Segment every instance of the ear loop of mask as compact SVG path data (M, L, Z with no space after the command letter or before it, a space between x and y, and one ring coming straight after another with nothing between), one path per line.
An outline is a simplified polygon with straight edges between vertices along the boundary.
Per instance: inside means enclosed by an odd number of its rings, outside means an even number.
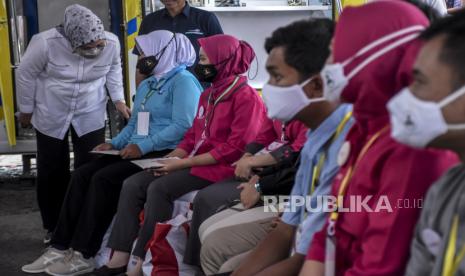
M225 59L215 64L213 64L215 68L216 68L218 72L219 70L218 68L221 64L221 66L225 63L232 59L237 55L237 51L238 51L240 46L239 46L232 55Z
M350 72L347 78L349 80L355 76L358 73L367 65L379 57L396 48L404 44L416 39L419 35L419 33L415 33L413 34L405 37L397 41L382 49L375 53L365 60L354 69Z
M166 50L173 40L175 40L175 35L173 32L173 36L170 40L166 45L166 46L163 47L163 49L161 49L158 53L154 55L157 59L158 60L162 59L161 58L164 54Z
M141 46L139 44L136 38L135 40L135 45L139 53L139 57L141 55L145 55L144 51L143 51Z
M438 105L440 108L441 109L443 108L452 102L465 95L465 86L461 86L463 87L459 89L454 93L448 96L438 103ZM447 125L449 130L461 130L465 129L465 123L461 123L463 124L449 124Z
M256 63L256 69L253 77L250 77L250 68L248 72L248 77L250 80L254 80L257 77L259 68L259 62L257 57L256 54L254 59Z
M311 77L307 79L307 80L300 84L299 85L301 88L304 93L306 91L303 91L305 86L308 84L318 76L319 75L315 75ZM328 100L323 96L320 97L316 98L313 98L309 99L309 103L308 104L317 102L326 101Z
M356 58L357 58L363 55L369 51L382 44L388 41L412 32L419 32L425 29L425 27L421 25L413 25L415 26L408 27L392 33L382 37L376 40L364 47L360 50L352 57L342 63L343 68L344 67Z
M175 61L177 65L178 62L178 46L176 37L176 33L173 32L173 36L175 45Z

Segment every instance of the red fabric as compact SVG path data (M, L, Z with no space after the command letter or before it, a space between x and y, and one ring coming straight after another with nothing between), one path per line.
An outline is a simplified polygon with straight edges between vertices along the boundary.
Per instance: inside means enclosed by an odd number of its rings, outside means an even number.
M289 141L289 144L294 151L297 152L301 150L305 143L307 139L307 136L308 128L302 123L300 121L294 120L286 126L286 139L290 140ZM279 136L281 136L281 131L282 133L281 123L278 121L274 121L275 130L280 129Z
M167 239L168 234L172 228L171 224L158 223L153 234L152 239L148 242L147 246L151 253L152 257L151 261L153 268L151 272L151 276L175 276L179 275L179 270L178 263L175 252Z
M263 123L261 130L254 142L266 146L274 142L281 142L282 134L282 122L278 120L272 120L267 118ZM296 120L294 120L287 125L285 129L285 139L291 147L293 151L297 152L301 150L307 139L306 135L308 128L302 123Z
M213 182L217 182L234 175L234 168L230 165L241 157L247 144L255 140L266 117L266 112L264 104L255 89L246 84L240 88L235 93L230 94L218 103L209 121L208 136L196 153L197 155L209 152L219 162L214 165L195 167L191 168L191 174ZM219 69L219 78L213 82L212 86L204 91L200 97L198 111L192 127L188 130L183 140L177 147L190 153L201 139L201 135L204 130L205 119L208 108L208 99L211 92L213 101L230 86L237 74L246 72L254 56L252 48L247 44L227 35L216 35L216 36L200 39L199 43L204 48L212 63L216 63L230 57L234 57L223 64L223 67ZM235 88L248 81L246 77L241 76Z
M365 212L341 213L336 225L337 253L336 259L337 275L387 275L397 276L403 275L409 252L414 227L420 212L420 208L396 208L399 201L408 202L412 205L422 199L430 186L449 168L458 162L457 156L449 152L429 150L417 150L399 144L392 139L388 130L380 137L361 160L349 184L344 201L346 207L349 203L349 196L373 196L369 203L377 203L380 196L387 196L394 212L369 213ZM351 145L351 153L348 161L334 180L332 194L337 195L342 179L346 173L349 165L354 164L362 148L373 135L389 123L388 113L385 107L388 100L402 88L410 83L412 66L419 48L419 42L411 42L386 54L366 67L350 81L349 85L344 89L342 97L346 101L354 104L354 116L356 121L347 138ZM414 25L427 25L427 20L421 12L409 4L399 1L377 1L361 7L344 9L336 28L334 43L334 61L340 62L355 54L361 48L377 38L403 28ZM324 262L326 226L322 231L314 235L307 259ZM371 51L345 68L347 73L372 53Z

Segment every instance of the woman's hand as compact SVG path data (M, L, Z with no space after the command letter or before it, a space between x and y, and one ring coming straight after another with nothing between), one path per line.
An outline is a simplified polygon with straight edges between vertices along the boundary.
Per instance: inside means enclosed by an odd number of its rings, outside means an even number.
M245 156L238 161L234 164L236 166L235 170L235 174L237 178L247 180L251 177L252 172L252 168L250 160L250 158L252 158L253 157Z
M131 115L131 109L122 101L117 101L115 104L116 108L121 114L125 119L129 119Z
M104 151L111 150L113 149L113 145L110 143L103 143L101 144L96 146L93 150L96 151Z
M128 144L122 151L121 149L120 156L124 159L133 159L142 157L143 154L142 153L139 147L135 144Z
M249 209L254 206L259 202L260 198L260 194L255 188L255 184L258 182L259 178L258 176L253 176L249 181L249 182L242 183L236 188L241 189L242 189L240 196L241 202L243 205L245 209Z
M187 159L172 159L160 161L160 163L163 163L164 165L163 167L159 168L153 170L155 176L159 176L167 174L176 171L191 167L189 158L185 158Z
M18 119L19 122L22 128L31 128L32 126L31 121L32 117L32 113L20 113Z
M176 148L176 149L172 151L164 157L166 158L170 158L174 157L181 158L181 159L187 156L188 154L185 150L178 148Z

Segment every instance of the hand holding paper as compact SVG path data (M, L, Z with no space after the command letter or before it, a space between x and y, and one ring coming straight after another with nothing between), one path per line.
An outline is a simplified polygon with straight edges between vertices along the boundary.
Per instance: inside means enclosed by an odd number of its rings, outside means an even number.
M113 147L111 143L103 143L97 146L93 149L93 152L104 151L108 151L113 149Z
M179 158L175 157L170 157L168 158L159 158L147 159L130 161L134 164L140 167L145 170L151 169L160 168L166 165L166 161L167 162L170 160L179 160Z
M154 173L156 176L161 175L167 174L171 172L183 169L190 167L189 163L189 159L166 159L161 161L161 163L163 166L154 170Z
M133 144L130 144L125 147L125 148L121 150L120 154L123 159L133 159L140 158L142 155L142 153L140 149L137 145Z

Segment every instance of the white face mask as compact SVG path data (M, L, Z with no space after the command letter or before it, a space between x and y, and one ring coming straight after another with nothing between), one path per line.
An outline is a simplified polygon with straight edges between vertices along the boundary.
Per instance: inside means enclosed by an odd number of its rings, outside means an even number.
M287 122L293 119L297 113L313 102L323 101L326 99L322 98L309 99L302 88L309 83L313 78L313 77L301 83L286 87L281 87L268 84L264 85L263 90L263 98L268 111L268 117L272 119L276 119Z
M359 51L353 56L342 63L326 64L320 73L323 80L323 86L324 96L327 100L332 102L339 101L343 90L348 84L350 80L364 68L372 62L383 55L396 48L417 38L420 32L426 28L420 25L416 25L406 28L405 28L380 38L367 45ZM410 33L413 33L396 41L379 50L370 56L355 68L346 76L343 69L354 60L359 57L378 46L386 42Z
M95 47L93 48L87 49L77 48L75 52L85 58L92 59L98 57L101 53L103 51L104 47Z
M397 141L404 144L419 148L423 148L436 138L450 130L460 130L465 129L465 124L457 124L451 125L446 122L443 116L441 109L465 94L465 86L464 86L439 102L439 103L421 100L413 95L409 88L404 88L400 93L390 100L387 106L390 114L392 127L391 136Z

